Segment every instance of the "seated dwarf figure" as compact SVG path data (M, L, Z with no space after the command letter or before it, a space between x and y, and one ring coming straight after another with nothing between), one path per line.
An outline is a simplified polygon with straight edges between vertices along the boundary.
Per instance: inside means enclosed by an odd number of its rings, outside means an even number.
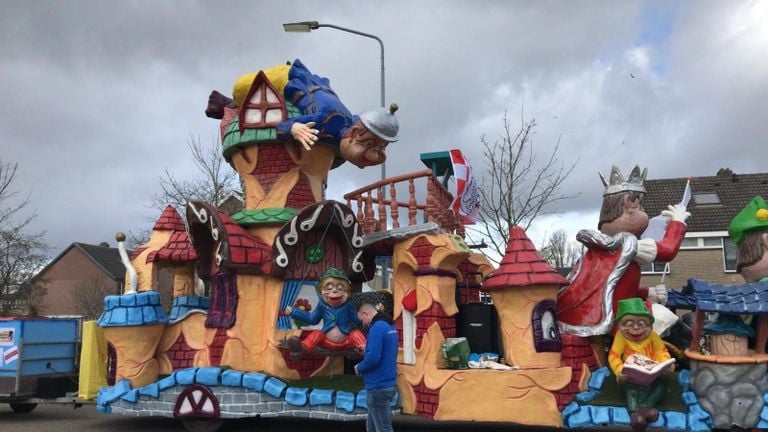
M330 266L320 277L317 287L320 297L318 304L311 313L289 306L285 308L284 313L294 319L309 324L318 324L322 319L323 325L321 330L314 330L301 341L297 336L288 340L288 346L292 356L297 357L313 351L318 347L333 351L341 351L352 350L360 354L365 350L366 339L364 334L352 326L362 326L354 307L349 300L351 291L350 282L344 272Z
M623 391L631 419L632 431L645 431L648 425L658 420L659 413L656 407L664 396L666 391L664 384L656 378L645 386L632 381L625 372L625 362L630 356L638 354L658 363L668 361L671 357L659 335L653 329L654 318L641 298L630 298L618 301L618 313L615 321L618 331L615 336L608 357L609 365ZM672 371L674 366L666 370Z

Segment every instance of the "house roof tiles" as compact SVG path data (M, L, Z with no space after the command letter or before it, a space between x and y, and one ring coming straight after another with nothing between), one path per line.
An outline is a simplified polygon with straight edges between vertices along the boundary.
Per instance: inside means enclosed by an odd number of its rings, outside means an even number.
M524 287L534 285L568 285L568 281L550 266L541 256L522 228L514 225L510 230L509 239L505 255L500 264L499 268L492 273L486 280L482 289L487 291L515 287Z
M726 231L732 218L756 196L768 197L768 173L742 174L736 174L727 169L721 169L716 176L691 177L691 190L694 195L698 193L717 193L720 199L721 204L696 204L694 199L689 203L688 210L692 215L687 221L688 232ZM686 184L687 178L674 178L668 179L647 180L645 184L646 192L643 204L649 216L653 217L657 215L669 205L680 202Z

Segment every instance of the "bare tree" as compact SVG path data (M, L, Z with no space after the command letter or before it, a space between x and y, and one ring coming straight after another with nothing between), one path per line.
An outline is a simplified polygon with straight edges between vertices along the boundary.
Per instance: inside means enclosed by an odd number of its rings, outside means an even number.
M217 205L232 191L240 189L239 176L225 161L221 153L221 147L215 143L211 146L204 146L199 138L190 137L187 144L193 161L197 170L196 176L188 180L178 179L175 174L166 168L164 173L160 178L161 191L152 197L150 205L154 208L163 209L167 205L172 205L183 215L188 202L194 200L200 200Z
M7 312L5 308L14 308L21 302L27 302L31 313L36 313L41 297L38 284L30 283L31 278L48 262L47 251L43 233L28 233L27 229L36 216L34 213L27 217L21 216L29 203L29 196L20 196L18 191L12 189L13 183L16 178L18 165L4 162L0 159L0 314Z
M74 292L71 300L73 308L76 314L81 315L87 320L97 319L103 310L104 306L104 298L109 295L115 295L115 290L114 285L106 283L105 281L95 277L84 280L82 283Z
M519 129L515 131L505 111L503 119L503 130L499 138L491 143L485 136L481 137L486 168L480 180L480 192L481 198L478 224L468 228L468 235L474 241L480 238L488 239L493 252L503 257L505 251L510 227L517 225L527 230L536 218L542 215L556 213L556 204L561 201L573 198L578 194L564 194L560 192L561 187L576 166L577 161L568 167L558 161L559 139L546 159L539 162L533 150L533 141L532 136L537 125L535 120L525 121L521 110L521 117Z
M556 268L563 268L572 267L580 257L581 253L580 246L575 242L568 240L567 231L563 229L558 229L549 236L545 243L540 249L542 255L549 264Z

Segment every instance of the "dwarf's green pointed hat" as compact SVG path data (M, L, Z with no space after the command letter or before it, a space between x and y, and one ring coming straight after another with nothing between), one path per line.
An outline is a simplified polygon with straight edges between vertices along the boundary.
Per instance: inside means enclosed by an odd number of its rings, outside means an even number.
M648 317L653 324L655 320L652 314L650 313L642 299L634 297L618 301L618 311L614 322L617 322L626 315L641 316Z
M319 287L325 279L332 278L343 280L350 284L350 280L342 270L332 267L328 267L325 272L321 275L319 279L318 286Z
M744 238L745 233L753 231L757 231L768 230L768 206L762 197L756 196L751 202L734 217L730 224L728 229L730 237L735 243L740 244Z

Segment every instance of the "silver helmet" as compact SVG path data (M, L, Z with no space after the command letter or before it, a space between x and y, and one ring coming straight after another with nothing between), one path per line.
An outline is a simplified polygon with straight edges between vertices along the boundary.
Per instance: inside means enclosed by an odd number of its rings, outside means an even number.
M399 108L397 104L394 103L390 105L389 110L382 108L362 113L359 117L364 126L375 135L388 142L393 142L398 141L399 123L394 114Z

